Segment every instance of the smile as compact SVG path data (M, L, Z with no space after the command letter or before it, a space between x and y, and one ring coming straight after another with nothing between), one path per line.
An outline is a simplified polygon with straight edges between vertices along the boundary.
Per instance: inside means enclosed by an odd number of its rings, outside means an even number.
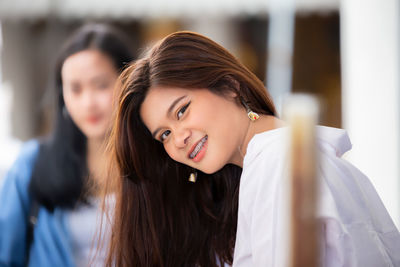
M191 151L193 151L189 154L189 158L195 161L196 162L200 161L204 156L206 149L207 146L206 146L208 138L208 135L205 135L194 147Z

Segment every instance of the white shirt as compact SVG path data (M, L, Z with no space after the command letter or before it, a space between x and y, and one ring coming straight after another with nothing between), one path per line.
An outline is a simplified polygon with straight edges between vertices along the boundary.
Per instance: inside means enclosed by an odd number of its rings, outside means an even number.
M348 162L339 158L352 147L346 131L339 129L317 126L317 138L319 150L320 199L317 215L323 226L321 248L321 266L334 267L342 266L349 267L358 266L363 267L400 266L400 235L372 185L366 176ZM279 128L255 135L249 143L244 160L239 192L239 199L238 222L233 267L239 267L284 266L288 263L287 232L287 201L285 195L285 183L283 179L288 162L286 158L286 144L288 128Z
M105 215L102 214L100 208L100 199L91 198L89 199L90 205L81 204L76 208L74 210L68 211L68 222L71 238L72 251L75 263L77 267L92 266L104 266L107 253L108 238L99 243L100 225L102 226L101 231L102 236L106 236L109 225ZM103 221L101 221L101 215L103 215Z

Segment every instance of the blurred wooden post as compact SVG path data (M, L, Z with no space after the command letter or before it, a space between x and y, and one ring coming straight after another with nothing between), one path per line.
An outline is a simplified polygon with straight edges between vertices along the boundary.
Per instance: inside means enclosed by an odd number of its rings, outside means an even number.
M316 218L317 198L317 176L316 161L317 163L316 150L315 127L317 120L318 112L318 108L316 100L310 96L304 95L292 95L285 103L283 112L286 120L290 124L289 143L289 159L290 163L288 184L289 188L290 221L289 222L289 247L290 253L289 266L294 267L317 267L319 262L318 245L318 226Z

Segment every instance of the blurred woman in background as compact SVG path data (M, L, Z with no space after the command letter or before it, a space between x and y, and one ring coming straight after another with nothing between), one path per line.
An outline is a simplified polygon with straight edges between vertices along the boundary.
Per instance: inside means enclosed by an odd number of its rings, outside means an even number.
M0 266L7 266L80 266L88 266L91 248L98 245L92 242L96 229L98 200L93 189L103 175L101 171L103 162L102 143L108 132L112 109L112 98L115 81L125 65L133 59L126 38L117 30L103 24L89 24L77 30L64 45L60 53L55 70L55 85L57 106L54 131L49 137L41 141L33 140L26 143L14 165L6 176L0 195ZM94 265L102 264L103 255L101 251Z

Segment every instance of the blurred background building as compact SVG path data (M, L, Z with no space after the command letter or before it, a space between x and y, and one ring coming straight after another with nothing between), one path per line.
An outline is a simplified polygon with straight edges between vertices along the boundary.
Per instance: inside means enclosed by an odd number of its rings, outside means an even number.
M157 0L136 1L128 0L85 0L0 0L0 7L0 158L0 178L14 159L21 142L46 134L51 126L53 106L49 88L53 72L53 66L58 48L69 33L85 22L108 22L129 34L133 46L139 56L146 46L172 32L179 30L191 30L207 35L227 48L234 54L265 83L279 105L281 96L289 92L303 92L315 94L321 101L320 124L348 129L354 149L345 156L365 173L373 182L398 227L400 223L400 144L399 139L400 112L399 108L400 96L400 5L398 0L373 0L369 1L355 0L213 0L171 0L167 1Z

